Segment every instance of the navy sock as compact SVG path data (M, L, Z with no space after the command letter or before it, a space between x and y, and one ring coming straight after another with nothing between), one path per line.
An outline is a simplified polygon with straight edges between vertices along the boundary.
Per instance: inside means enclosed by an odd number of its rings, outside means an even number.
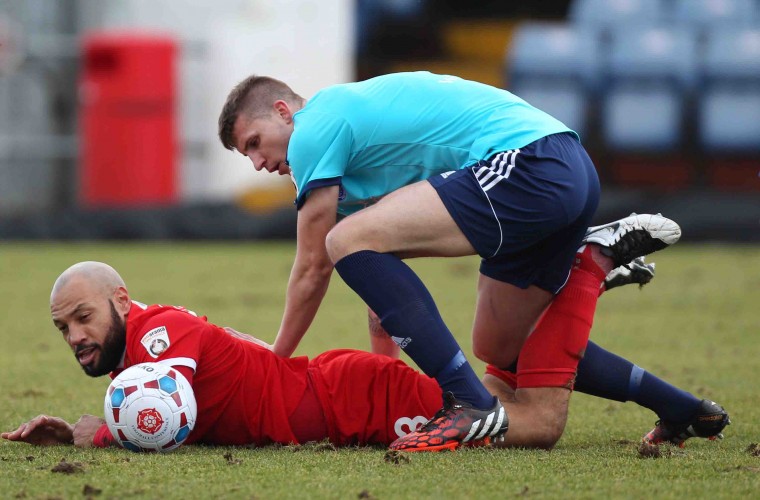
M394 340L425 374L435 378L443 390L452 392L457 399L482 409L489 408L494 404L494 397L487 391L462 353L458 344L442 319L432 297L422 282L409 267L394 255L364 250L345 256L335 264L335 268L348 286L352 288L379 317L382 325Z
M674 422L685 422L694 414L701 400L689 393L671 385L630 362L612 353L589 341L583 358L579 363L575 386L576 391L616 401L633 401L653 411L662 419Z

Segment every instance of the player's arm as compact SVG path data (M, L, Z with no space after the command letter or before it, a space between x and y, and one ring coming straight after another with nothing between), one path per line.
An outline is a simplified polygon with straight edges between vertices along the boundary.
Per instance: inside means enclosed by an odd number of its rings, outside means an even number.
M47 415L40 415L20 425L16 430L2 433L1 437L10 441L18 441L40 446L46 446L70 444L84 448L95 446L100 447L106 447L112 445L114 441L103 419L90 415L84 415L73 425L61 418Z
M326 250L325 239L328 233L336 223L339 185L335 185L314 189L298 213L297 226L297 251L287 287L285 309L281 325L273 346L273 351L278 355L288 357L293 353L312 322L327 290L333 267Z
M79 420L73 425L73 444L78 447L86 448L91 447L102 447L117 446L117 445L104 419L93 415L81 415Z
M371 352L375 354L381 354L398 359L400 356L400 348L393 340L381 324L380 319L372 310L368 308L368 324L370 339Z

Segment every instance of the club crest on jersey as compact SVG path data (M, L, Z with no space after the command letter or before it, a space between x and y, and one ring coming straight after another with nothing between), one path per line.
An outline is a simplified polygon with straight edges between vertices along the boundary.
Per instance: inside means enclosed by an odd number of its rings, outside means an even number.
M170 345L170 340L165 326L160 326L145 333L141 340L141 344L145 347L150 356L157 359Z

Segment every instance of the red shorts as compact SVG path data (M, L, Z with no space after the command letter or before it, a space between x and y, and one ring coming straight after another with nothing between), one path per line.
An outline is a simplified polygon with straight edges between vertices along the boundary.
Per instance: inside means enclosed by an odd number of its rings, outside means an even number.
M324 419L330 441L337 445L387 445L396 439L414 430L436 413L442 406L441 390L436 381L420 373L399 360L362 351L342 349L329 351L311 360L309 367L310 376L324 415Z

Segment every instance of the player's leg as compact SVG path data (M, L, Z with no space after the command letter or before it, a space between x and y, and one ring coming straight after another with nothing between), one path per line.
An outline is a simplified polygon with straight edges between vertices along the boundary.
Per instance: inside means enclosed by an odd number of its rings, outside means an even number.
M541 315L554 298L554 294L535 286L523 289L511 284L496 280L481 274L478 283L478 297L473 332L478 332L473 338L473 353L477 358L496 366L506 366L516 359L528 334L532 331Z
M392 339L382 326L380 318L370 309L368 309L368 327L370 338L370 349L373 354L381 354L396 359L400 358L400 347Z
M534 447L551 449L561 436L564 430L572 387L578 363L583 356L593 320L600 287L607 273L594 262L594 256L598 257L598 250L587 247L578 257L566 285L557 296L523 346L517 364L517 382L513 403L505 405L510 413L511 429L503 442L507 446Z
M600 397L621 401L633 401L656 412L660 418L655 429L642 438L645 443L656 444L667 441L678 444L691 437L722 438L721 430L730 423L728 415L720 405L708 400L700 400L689 393L667 383L626 360L589 341L586 346L585 353L578 366L575 382L575 390ZM562 405L569 397L569 391L565 394L557 393L553 400L544 395L542 403L545 407L537 411L530 407L536 398L519 400L518 379L527 380L518 373L544 377L537 385L560 385L565 383L557 369L542 375L542 358L556 357L556 345L541 342L546 329L538 329L521 351L521 360L502 370L489 365L483 382L491 391L511 402L507 406L511 419L511 437L502 443L508 445L545 447L561 435L563 424L559 417L567 411ZM654 267L639 260L624 268L618 268L605 279L605 287L610 288L631 283L645 284L653 277ZM522 424L525 413L538 415L546 421L535 422L542 430L530 435ZM555 311L552 305L545 318L550 318ZM546 410L552 408L556 415L546 414ZM672 243L672 238L665 237L665 242ZM567 331L573 331L571 322ZM560 355L558 365L563 363ZM655 223L662 218L654 218Z
M699 398L662 380L625 359L616 355L589 341L583 358L578 365L574 388L578 392L621 402L632 401L655 412L659 418L655 428L642 438L643 443L654 444L665 442L682 445L687 438L698 437L712 439L721 438L723 429L731 422L727 413L718 403ZM502 442L505 446L545 447L560 437L564 424L562 415L566 415L570 391L558 390L551 398L552 392L544 394L541 408L532 408L531 400L521 399L518 404L516 397L518 370L516 363L506 369L498 369L492 365L488 366L483 381L488 390L500 398L510 414L510 439ZM536 429L536 424L543 429L532 432L525 432L525 414L532 425L527 429ZM542 392L531 389L525 392Z
M344 219L329 233L326 243L328 252L335 263L335 268L344 280L380 318L383 327L397 343L427 375L435 378L443 390L451 392L464 404L455 413L482 416L485 434L498 434L506 430L506 417L500 403L486 390L466 359L455 339L443 321L431 295L413 271L400 260L399 256L456 256L473 254L475 250L460 230L429 183L421 182L401 189L387 196L375 205ZM456 446L467 434L451 436L451 445Z
M730 422L727 412L717 403L699 398L692 394L669 383L646 370L590 341L587 346L585 355L578 367L575 390L599 397L623 402L632 401L655 412L659 418L655 428L644 436L642 442L656 444L666 441L680 445L687 439L693 437L702 437L714 439L722 436L721 432Z
M427 181L422 181L401 188L385 196L375 204L350 215L339 222L327 236L326 245L331 259L335 262L353 253L365 250L370 250L380 253L391 253L400 258L441 256L450 257L474 255L476 251L452 218L433 186Z
M508 446L531 446L550 448L562 434L570 395L579 361L584 357L598 297L603 282L616 264L627 264L620 259L616 262L611 255L640 255L675 243L680 235L676 224L660 216L635 216L635 220L624 219L615 223L617 228L615 237L601 238L596 229L582 238L585 244L593 237L600 244L588 244L577 253L570 277L522 348L516 367L514 402L506 405L510 416L512 432L505 437L504 444ZM490 314L489 309L478 309L479 313ZM607 368L621 367L619 362Z
M476 315L476 321L481 323L474 326L474 330L498 330L503 324L516 325L520 328L528 328L532 330L535 325L529 323L525 318L535 318L535 312L527 312L521 311L509 312L502 304L511 300L497 301L492 298L501 295L527 293L547 293L543 290L534 286L524 290L481 275L479 282L479 295L488 297L488 301L479 302L478 307L487 309L494 312L490 314L483 313ZM654 263L648 265L643 257L639 257L627 265L620 266L609 272L605 278L603 290L631 284L638 284L642 286L650 282L654 275ZM487 346L482 345L474 347L475 355L481 359L488 359L491 352L497 351L500 346ZM600 255L598 259L603 269L608 269L605 260ZM500 359L500 366L507 366L506 361ZM511 372L516 372L516 362L514 367ZM489 360L489 364L499 365ZM514 356L502 356L508 359ZM504 292L498 291L504 288Z
M592 164L581 164L579 172L552 150L551 144L557 143L575 154L579 143L568 134L545 138L524 149L500 153L469 168L430 179L447 210L467 239L484 259L487 269L481 266L481 273L502 283L493 295L486 285L480 289L478 312L488 310L492 317L477 320L484 330L475 330L473 337L476 352L490 360L513 359L522 343L556 292L566 280L574 255L598 201L598 181ZM413 451L420 439L413 435L393 443L392 448ZM544 265L548 259L563 260L550 277L544 276ZM572 239L558 249L552 243L564 240L569 217ZM434 419L430 425L448 426L445 414ZM450 408L457 408L456 402L451 402Z
M483 377L483 382L490 392L500 398L503 403L515 403L515 392L517 388L517 359L505 369L499 369L489 363L486 368L486 372ZM647 264L641 256L628 265L619 267L607 274L602 290L632 284L646 285L654 278L655 263ZM590 340L586 349L586 353L579 363L574 390L613 399L619 395L614 391L606 392L595 384L596 380L588 370L584 371L583 366L589 358L594 358L595 350L590 348L595 346ZM569 391L562 391L554 397L544 396L552 403L541 408L550 412L549 417L542 420L546 424L551 428L540 433L543 437L563 429L568 407L565 401L569 396ZM512 432L518 432L520 425L512 425ZM528 349L535 348L537 344L528 344ZM551 425L552 421L560 421L555 425Z
M440 388L435 380L420 373L399 360L360 351L341 349L328 351L310 361L310 376L313 380L330 429L329 435L334 444L345 445L389 444L396 439L414 431L429 420L441 407L442 401Z

